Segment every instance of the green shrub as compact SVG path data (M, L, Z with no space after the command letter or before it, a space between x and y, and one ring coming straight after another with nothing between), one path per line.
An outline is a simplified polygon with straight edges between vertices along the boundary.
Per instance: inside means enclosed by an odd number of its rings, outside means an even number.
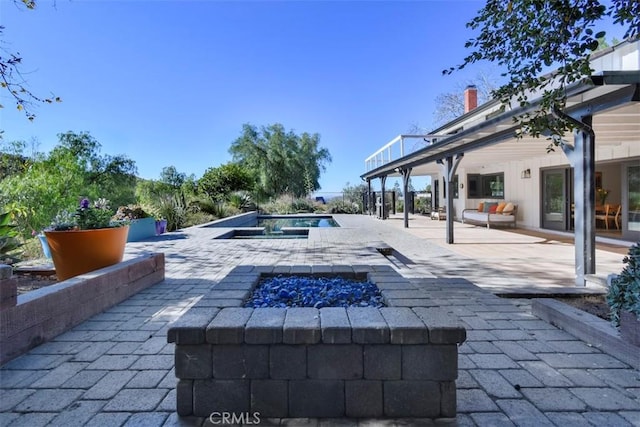
M615 326L619 326L620 316L621 311L627 311L633 313L640 318L640 242L631 246L627 256L622 260L626 264L621 273L612 280L606 299L611 311L611 320Z
M193 213L198 212L204 212L204 213L216 216L220 209L219 204L215 203L208 199L200 199L190 202L188 210Z
M114 220L129 220L146 218L151 216L139 205L128 205L126 206L120 206L116 212L114 216Z
M294 199L291 204L291 210L295 213L311 213L315 212L315 207L314 202L308 199Z
M227 201L227 205L232 207L241 212L246 212L250 210L255 210L255 205L252 201L250 194L246 192L237 192L230 195Z
M29 238L24 241L23 245L20 249L22 251L20 255L22 261L25 261L45 258L40 239L36 237L37 238Z
M277 198L266 203L260 205L260 209L262 213L269 214L287 214L292 213L292 206L291 208L292 197L288 195L284 195Z
M189 227L193 226L207 223L213 221L218 218L210 214L201 211L199 212L189 212L186 216L185 221L183 227Z
M291 204L292 200L291 196L283 195L260 206L262 212L266 214L287 214L292 213L292 209Z
M21 260L16 255L16 250L22 246L17 237L19 235L15 225L11 223L12 219L12 215L11 212L0 212L0 264L13 264Z
M328 212L334 214L358 214L360 211L360 206L356 203L350 203L344 202L340 200L330 201L329 206Z
M281 195L276 199L264 204L260 204L260 211L265 214L283 214L306 213L310 213L325 212L325 206L318 202L305 198L296 198L289 194L290 195Z
M187 208L179 197L166 196L158 200L157 212L159 216L167 220L167 231L174 231L184 227L186 223L187 213Z

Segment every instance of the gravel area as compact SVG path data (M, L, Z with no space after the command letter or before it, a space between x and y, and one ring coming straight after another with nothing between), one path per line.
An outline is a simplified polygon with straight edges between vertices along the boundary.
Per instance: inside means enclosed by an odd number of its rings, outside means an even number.
M610 310L608 304L606 303L605 296L601 295L593 296L567 297L563 298L553 298L562 302L606 320L610 320L610 316L609 314Z
M43 276L45 275L25 274L17 274L13 276L16 278L18 282L17 287L18 295L20 295L30 291L38 289L58 283L56 275L51 275Z

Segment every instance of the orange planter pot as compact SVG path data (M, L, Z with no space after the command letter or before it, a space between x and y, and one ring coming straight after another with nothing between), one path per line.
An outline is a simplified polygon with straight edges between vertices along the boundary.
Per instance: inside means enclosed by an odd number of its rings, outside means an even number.
M45 231L57 276L60 281L82 274L112 265L122 261L129 228L128 226L90 230L50 231Z

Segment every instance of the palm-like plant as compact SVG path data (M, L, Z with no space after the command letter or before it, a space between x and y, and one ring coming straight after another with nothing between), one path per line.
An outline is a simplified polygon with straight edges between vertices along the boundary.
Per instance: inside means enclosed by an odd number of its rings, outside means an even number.
M18 239L18 232L15 225L11 224L12 216L11 212L0 212L0 264L13 264L21 260L14 254L10 254L22 245Z

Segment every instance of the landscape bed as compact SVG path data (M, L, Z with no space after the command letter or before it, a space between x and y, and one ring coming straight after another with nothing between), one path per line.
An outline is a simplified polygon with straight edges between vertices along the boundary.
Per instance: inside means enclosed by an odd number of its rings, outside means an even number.
M387 297L386 291L415 290L413 286L389 266L238 266L168 329L168 341L175 344L175 371L179 381L177 387L177 413L183 416L191 415L207 417L213 412L259 412L261 417L293 418L316 417L405 417L448 418L456 416L457 347L466 339L466 330L455 320L434 307L407 307L406 300ZM261 279L279 275L299 275L313 277L337 277L369 281L379 288L387 307L347 307L243 308L243 303Z

